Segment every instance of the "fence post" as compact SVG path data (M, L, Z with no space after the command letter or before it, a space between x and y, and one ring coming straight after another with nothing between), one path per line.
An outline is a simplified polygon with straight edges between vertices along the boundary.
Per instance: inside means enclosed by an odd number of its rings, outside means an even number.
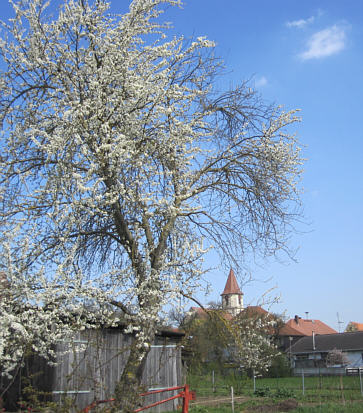
M233 386L231 386L231 401L232 409L232 413L234 413L234 395Z
M213 369L212 374L212 382L213 392L215 392L215 372Z
M256 379L255 372L253 369L253 378L254 392L256 392Z
M189 386L187 385L185 385L184 391L183 404L182 413L188 413L189 407L189 396L190 398L189 391Z
M341 373L340 376L340 386L342 401L343 405L345 405L344 389L343 382L343 377Z
M360 367L359 370L360 384L360 388L362 396L363 396L363 390L362 375L362 370Z
M305 395L305 391L304 376L304 371L302 368L302 387L303 395Z

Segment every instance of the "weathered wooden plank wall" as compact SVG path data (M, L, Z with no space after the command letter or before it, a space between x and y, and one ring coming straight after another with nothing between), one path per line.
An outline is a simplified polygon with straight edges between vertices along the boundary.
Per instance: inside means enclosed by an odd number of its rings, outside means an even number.
M103 400L111 398L116 384L124 368L132 339L132 336L123 334L120 329L106 329L81 332L77 334L72 341L66 341L58 344L57 348L58 358L58 364L53 371L53 400L59 402L66 397L71 398L78 408L83 408L96 400ZM163 337L159 337L151 348L145 366L142 382L144 390L160 389L182 385L181 350L178 344L178 339ZM176 392L169 392L145 397L145 405L175 395ZM152 411L157 412L170 411L176 408L180 400L175 400L156 407Z

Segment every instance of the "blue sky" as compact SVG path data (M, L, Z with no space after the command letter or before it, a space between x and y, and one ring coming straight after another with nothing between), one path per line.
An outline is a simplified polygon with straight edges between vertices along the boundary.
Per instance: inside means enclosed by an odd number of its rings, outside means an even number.
M324 1L266 0L227 1L213 0L193 0L186 2L182 11L172 9L168 16L174 23L175 30L186 35L204 35L217 42L217 52L224 60L229 71L226 81L235 83L252 76L255 86L266 100L281 104L287 109L300 108L302 121L296 128L300 143L304 145L303 156L307 158L302 184L304 188L303 198L305 221L310 225L299 225L301 233L292 237L292 245L299 249L296 255L297 263L286 261L282 264L270 261L262 266L250 266L251 277L261 280L271 279L267 282L254 282L243 287L245 302L255 304L264 292L272 287L276 287L271 295L281 295L281 303L272 307L273 312L285 312L289 318L296 314L305 317L305 312L309 311L309 317L322 320L338 331L337 312L344 328L349 321L363 322L363 226L362 222L363 188L363 133L361 124L363 88L363 2L350 0L343 2L335 0ZM210 299L218 300L228 273L223 270L215 270L212 277L213 291Z
M271 287L276 287L271 295L281 295L281 303L272 307L275 312L285 312L288 317L309 313L309 317L322 320L338 331L337 312L344 328L349 321L363 322L363 221L361 216L363 201L363 139L362 124L363 70L363 2L358 0L331 0L327 1L311 0L190 0L185 2L183 9L170 8L165 17L174 23L174 31L187 37L204 35L217 43L216 54L223 58L227 68L226 85L250 78L265 100L283 105L286 109L301 108L302 122L295 128L301 144L304 145L303 156L307 158L303 180L304 192L302 196L306 225L298 226L302 233L292 236L291 245L299 249L296 255L297 262L277 263L271 260L263 265L250 265L252 278L269 282L258 281L243 286L245 303L256 304L263 293ZM226 268L211 272L212 294L207 298L200 294L201 301L218 300L228 274ZM112 11L125 12L130 1L112 0ZM6 1L1 2L2 19L7 18L10 8Z

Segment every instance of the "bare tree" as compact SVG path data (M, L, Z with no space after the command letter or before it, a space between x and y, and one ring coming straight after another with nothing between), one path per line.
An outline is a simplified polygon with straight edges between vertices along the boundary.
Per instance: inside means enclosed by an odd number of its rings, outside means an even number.
M295 138L285 128L297 120L294 111L285 113L280 107L266 105L246 82L221 93L214 87L216 77L223 74L221 63L213 54L213 43L202 37L186 43L182 37L168 40L165 35L167 26L158 21L163 5L181 5L177 0L133 0L128 13L122 16L108 15L109 4L104 0L66 0L58 12L51 16L44 0L22 0L14 4L15 18L4 24L1 37L0 118L3 127L0 159L2 244L1 254L11 291L11 299L1 301L1 328L2 341L1 355L12 341L18 350L2 366L8 373L21 355L25 344L29 343L39 352L46 354L51 341L75 329L115 321L115 309L122 313L122 320L136 337L116 391L117 407L130 412L136 400L129 400L139 383L143 363L154 337L162 306L182 297L193 297L203 273L201 258L208 248L216 246L223 256L237 263L250 250L266 256L288 248L286 242L295 219L299 203L297 185L301 172L301 161ZM27 307L28 317L20 317L20 312L14 310L14 303Z

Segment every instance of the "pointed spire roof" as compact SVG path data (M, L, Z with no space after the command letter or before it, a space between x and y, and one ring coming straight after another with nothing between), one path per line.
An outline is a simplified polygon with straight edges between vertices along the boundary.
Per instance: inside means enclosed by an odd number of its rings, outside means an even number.
M240 289L237 282L233 269L230 269L229 275L223 292L221 295L234 294L238 294L242 295L243 294Z

